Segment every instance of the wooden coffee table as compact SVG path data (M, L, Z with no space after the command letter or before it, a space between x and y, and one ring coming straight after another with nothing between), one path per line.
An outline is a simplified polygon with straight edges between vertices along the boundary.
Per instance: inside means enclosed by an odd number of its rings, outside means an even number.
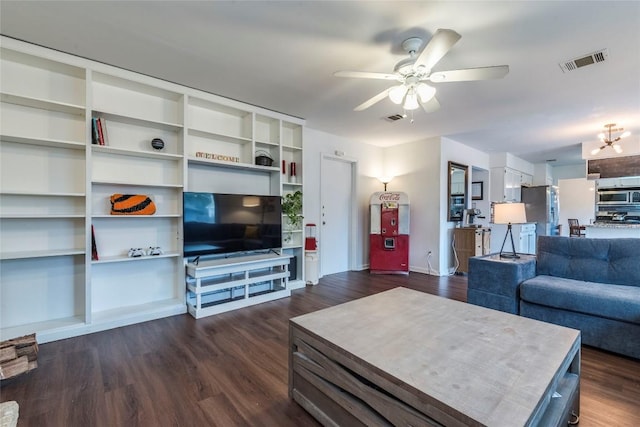
M361 425L462 426L559 426L575 420L579 412L580 332L575 330L402 288L388 291L294 318L290 320L289 395L324 425L356 426Z

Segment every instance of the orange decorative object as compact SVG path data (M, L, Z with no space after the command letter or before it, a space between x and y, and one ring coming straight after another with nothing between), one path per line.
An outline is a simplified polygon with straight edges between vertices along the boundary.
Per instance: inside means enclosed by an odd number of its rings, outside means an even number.
M111 207L111 215L153 215L156 211L156 207L153 201L147 195L140 195L114 194L110 197Z

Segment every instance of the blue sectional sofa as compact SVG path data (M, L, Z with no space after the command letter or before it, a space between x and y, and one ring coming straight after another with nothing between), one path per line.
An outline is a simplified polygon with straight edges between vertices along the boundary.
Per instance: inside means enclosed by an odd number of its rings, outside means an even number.
M580 330L583 344L601 348L635 358L640 359L640 239L598 239L551 236L539 236L537 256L514 261L501 260L495 255L470 258L468 281L468 302Z

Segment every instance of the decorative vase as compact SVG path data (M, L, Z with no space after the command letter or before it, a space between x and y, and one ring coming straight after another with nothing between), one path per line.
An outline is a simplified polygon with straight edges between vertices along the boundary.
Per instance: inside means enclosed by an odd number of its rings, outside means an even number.
M291 183L295 183L297 182L296 173L296 164L295 162L291 162L290 167L290 181Z
M151 142L151 146L155 149L157 150L161 150L164 148L164 144L165 145L163 140L159 138L153 138Z

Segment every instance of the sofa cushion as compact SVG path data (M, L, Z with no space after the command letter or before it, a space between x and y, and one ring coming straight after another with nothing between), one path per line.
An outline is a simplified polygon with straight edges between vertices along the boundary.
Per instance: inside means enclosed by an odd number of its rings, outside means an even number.
M536 271L538 275L545 275L587 281L621 285L640 286L640 239L629 238L611 239L574 238L554 236L540 236L538 240L537 261Z
M569 279L544 275L540 275L522 282L520 289L520 296L522 300L540 305L623 321L640 325L640 287L608 284Z

